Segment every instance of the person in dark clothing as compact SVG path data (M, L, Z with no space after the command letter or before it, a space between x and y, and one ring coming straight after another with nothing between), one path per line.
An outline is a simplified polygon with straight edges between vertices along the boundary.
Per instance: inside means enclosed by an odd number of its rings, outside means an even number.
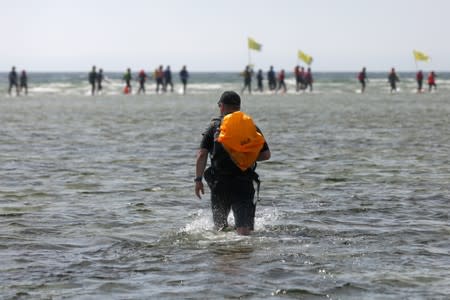
M147 77L147 76L144 70L141 70L138 75L138 79L139 85L138 93L139 95L142 91L145 95L145 84Z
M13 86L14 86L16 90L16 94L18 97L20 93L19 89L18 80L18 76L16 70L17 69L13 66L8 76L9 81L9 85L8 94L11 95L11 91Z
M211 191L211 204L212 208L214 225L219 230L225 229L228 225L227 218L232 209L235 218L236 232L241 235L248 235L254 228L255 209L256 207L254 197L255 191L253 185L253 181L258 181L256 172L255 174L256 162L248 169L242 170L232 158L230 153L226 150L224 144L219 142L221 133L220 130L224 117L226 117L240 111L241 100L238 94L232 91L227 91L222 94L218 103L221 116L212 120L210 125L203 134L203 137L197 155L196 163L195 194L199 199L204 192L204 188L202 180L204 176ZM263 141L259 153L255 152L258 161L268 160L271 155L267 142ZM211 166L205 170L209 153L211 160ZM263 136L261 132L256 126L256 130Z
M97 76L96 68L97 67L93 66L91 71L88 75L88 80L91 86L91 95L94 95L96 90L96 86Z
M169 91L173 92L174 88L172 80L172 73L170 67L171 66L167 66L164 72L164 86L163 90L166 91L167 91L167 88L170 84L171 90Z
M263 71L260 69L258 72L256 77L257 81L257 89L259 92L263 92L263 81L264 77L263 75Z
M366 82L367 80L366 69L364 66L363 68L359 74L358 75L358 79L361 85L361 93L363 93L365 92Z
M97 75L96 82L97 80L97 93L100 93L102 91L103 87L102 88L102 83L104 79L104 76L103 71L100 67L98 74Z
M243 71L242 75L244 79L244 85L241 92L242 93L244 92L247 87L248 89L249 94L251 94L251 84L253 72L250 67L251 66L246 66L245 70Z
M397 75L395 71L395 68L392 68L391 71L388 76L388 80L391 88L390 92L392 93L397 91L396 83L400 81L398 76Z
M308 87L308 85L311 93L313 90L313 77L312 73L311 68L308 68L304 78L305 80L305 89L309 88Z
M25 91L25 95L29 94L28 93L28 79L27 74L25 70L24 69L21 73L20 78L20 92Z
M276 89L276 76L275 72L272 65L271 67L270 65L270 69L267 74L268 84L269 90L273 91L274 90Z
M182 82L183 88L183 94L186 94L187 84L189 76L189 72L187 70L186 66L183 66L183 67L179 74L181 82Z

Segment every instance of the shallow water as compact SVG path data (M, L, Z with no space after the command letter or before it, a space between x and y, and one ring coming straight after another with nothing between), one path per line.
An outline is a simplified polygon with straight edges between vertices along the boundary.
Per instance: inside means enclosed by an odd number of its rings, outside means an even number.
M243 110L252 115L265 134L272 152L272 159L259 165L259 173L262 179L262 199L257 208L256 232L251 237L239 237L233 232L213 232L207 192L203 200L196 199L193 192L195 154L203 131L217 111L218 92L194 95L106 96L91 97L50 95L0 99L0 265L1 299L19 298L144 299L152 298L343 299L447 299L450 294L449 158L450 142L450 106L447 94L371 93L364 95L344 91L340 93L319 93L295 95L256 95L243 97Z

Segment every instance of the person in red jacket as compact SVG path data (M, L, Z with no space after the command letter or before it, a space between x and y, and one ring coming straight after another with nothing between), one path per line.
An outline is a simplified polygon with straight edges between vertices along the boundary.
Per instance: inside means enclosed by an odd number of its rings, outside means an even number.
M286 93L287 89L285 82L285 72L283 68L279 73L278 76L278 86L277 93L281 88L283 91L283 93Z
M417 90L418 93L421 93L422 92L423 78L423 74L422 70L419 70L416 75L416 79L418 87Z
M428 79L429 93L430 91L431 93L433 86L435 90L437 89L436 82L435 83L436 77L434 70L433 72L432 70L429 74Z

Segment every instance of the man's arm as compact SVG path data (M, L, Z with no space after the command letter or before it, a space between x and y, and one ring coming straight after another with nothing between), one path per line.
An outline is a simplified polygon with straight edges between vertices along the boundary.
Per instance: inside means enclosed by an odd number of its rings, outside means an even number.
M262 161L269 160L271 156L271 153L269 149L268 149L266 150L265 150L261 152L260 153L257 159L257 161Z
M197 154L196 165L196 179L199 178L203 177L203 174L206 167L208 155L208 150L204 148L200 148ZM204 188L202 180L195 180L195 193L198 198L201 199L201 194L204 194Z

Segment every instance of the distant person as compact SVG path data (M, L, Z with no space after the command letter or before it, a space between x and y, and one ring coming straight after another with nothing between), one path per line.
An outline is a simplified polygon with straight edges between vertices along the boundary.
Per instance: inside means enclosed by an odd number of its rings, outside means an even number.
M88 79L89 83L91 86L91 95L94 95L96 90L96 86L97 76L96 68L97 67L93 66L91 71L88 75Z
M158 69L155 70L154 74L154 78L156 82L156 93L159 93L160 89L160 86L162 91L164 90L164 74L163 67L161 64Z
M260 68L257 73L256 80L257 78L257 90L262 93L263 91L263 81L264 79L263 72Z
M418 93L421 93L422 92L423 82L423 74L422 70L419 70L416 74L417 90Z
M102 88L102 83L104 79L103 69L101 68L100 68L98 73L97 76L96 80L97 82L97 93L100 93L102 91L103 87Z
M298 64L294 69L294 75L296 83L296 90L297 92L300 91L301 87L301 78L300 67Z
M305 89L307 89L309 87L311 93L313 90L313 82L314 82L312 73L311 68L308 68L306 73L305 76Z
M138 79L139 85L138 94L142 93L145 94L145 84L147 79L147 75L144 70L141 70L138 75Z
M181 82L183 87L182 88L183 94L186 94L187 84L189 76L189 72L187 70L186 66L183 66L182 69L179 74Z
M167 91L167 88L170 84L171 90L169 91L173 92L174 88L174 86L172 80L172 73L170 67L171 66L167 66L164 72L164 91Z
M429 93L430 91L431 93L433 86L435 91L437 89L436 80L436 75L434 71L431 71L429 74L428 79Z
M27 74L25 70L24 69L21 73L20 78L20 92L25 91L25 95L29 94L28 93L28 79Z
M242 75L244 79L244 85L241 91L241 93L245 93L244 92L247 87L249 94L251 94L251 84L253 72L250 67L251 66L246 66L245 70L243 71Z
M281 89L283 89L283 93L286 93L287 89L285 82L285 72L283 68L279 73L278 76L278 85L277 92Z
M270 88L268 89L272 91L276 89L276 75L272 65L270 68L267 74L268 86Z
M132 78L131 69L129 68L127 68L127 70L123 76L123 79L125 82L124 94L131 94L132 92L132 88L131 84Z
M388 76L388 80L391 88L390 92L392 93L397 91L396 83L400 81L399 78L396 73L395 68L392 68L391 71Z
M365 91L366 84L367 78L366 69L364 66L360 73L358 75L358 79L361 85L361 93L364 93Z
M300 88L301 90L305 90L306 89L305 74L306 76L305 72L304 67L301 67L300 69L299 76L300 84Z
M16 91L16 95L19 96L20 90L19 92L18 77L16 70L17 69L13 66L8 76L9 81L9 85L8 94L11 95L11 91L13 86L15 86Z

